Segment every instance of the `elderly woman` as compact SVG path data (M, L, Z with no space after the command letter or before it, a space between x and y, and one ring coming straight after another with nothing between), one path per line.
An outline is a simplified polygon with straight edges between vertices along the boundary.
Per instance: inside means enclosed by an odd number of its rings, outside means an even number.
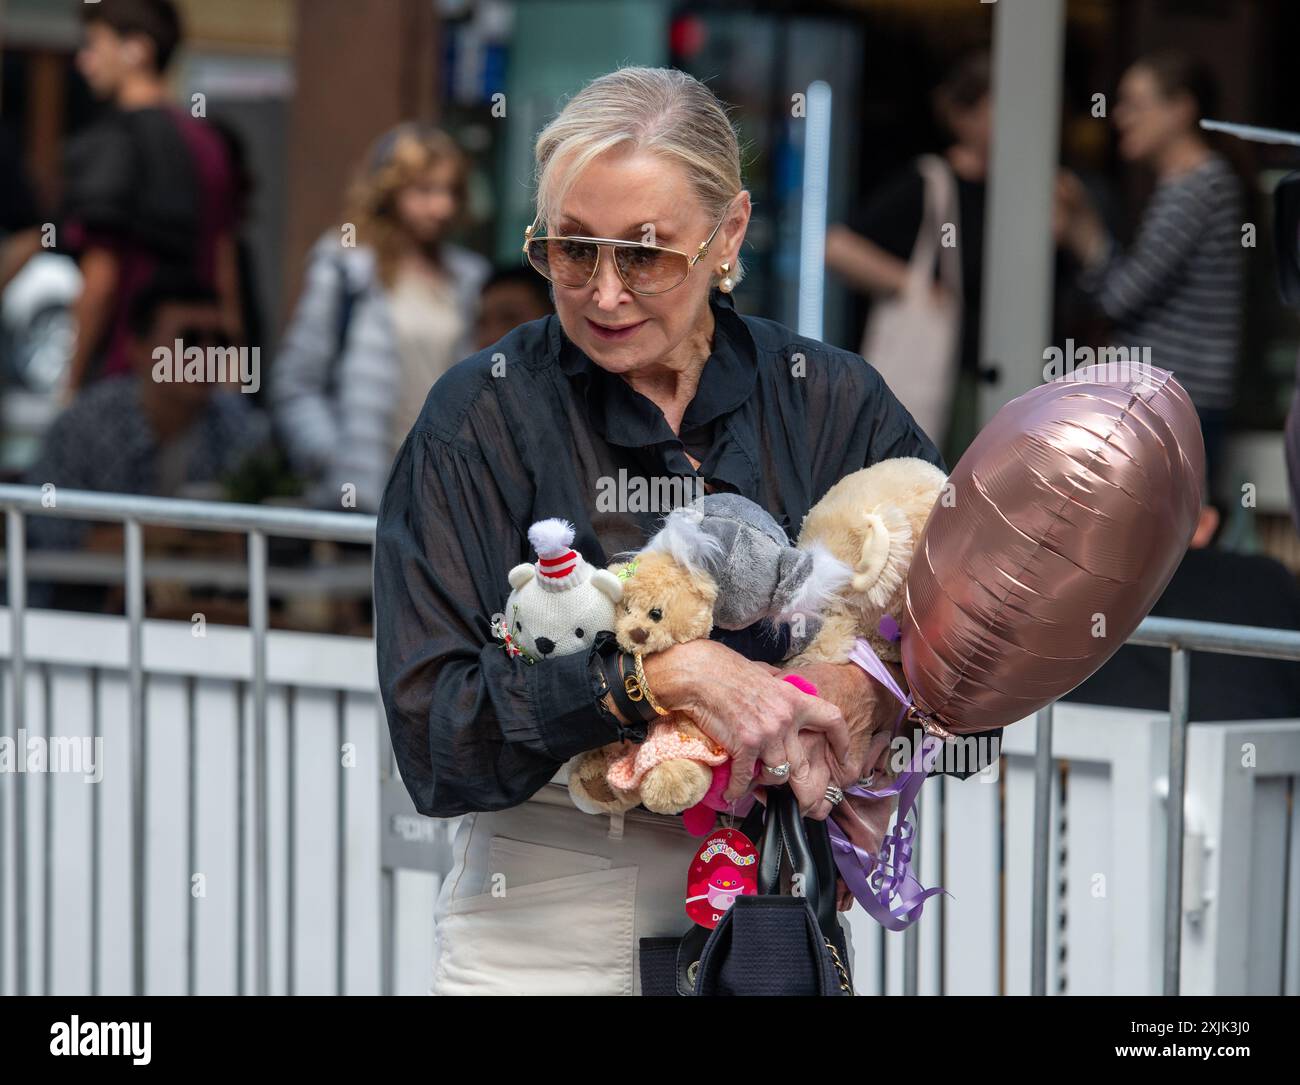
M605 508L610 478L680 478L753 499L795 533L810 506L844 475L884 458L913 455L944 466L934 446L862 357L799 336L772 321L738 315L731 302L752 205L741 180L738 140L722 105L702 83L678 71L628 67L595 80L574 97L537 138L537 217L527 234L527 259L552 283L557 314L524 324L439 379L396 458L381 505L375 569L379 674L398 765L418 810L435 818L464 814L438 906L433 993L637 993L639 938L683 934L685 875L698 842L674 819L639 810L608 818L579 812L556 774L571 757L623 737L638 738L646 725L621 717L606 690L607 661L597 648L525 666L491 639L490 618L504 603L510 567L531 559L526 531L536 519L564 516L576 526L575 548L594 566L643 545L666 509ZM805 669L821 696L809 697L777 677L760 637L686 643L645 658L645 679L662 707L686 712L736 759L730 798L739 798L761 764L760 785L789 781L806 816L825 818L838 785L862 776L870 735L892 723L898 706L853 663Z

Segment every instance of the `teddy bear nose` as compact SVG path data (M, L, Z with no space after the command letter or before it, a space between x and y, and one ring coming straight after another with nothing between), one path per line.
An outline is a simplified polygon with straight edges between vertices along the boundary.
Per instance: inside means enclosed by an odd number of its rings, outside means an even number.
M629 635L632 640L639 644L645 643L648 637L647 629L641 627L636 627L630 631Z
M551 639L543 637L538 637L535 642L536 646L541 654L548 655L553 652L555 648L555 644Z

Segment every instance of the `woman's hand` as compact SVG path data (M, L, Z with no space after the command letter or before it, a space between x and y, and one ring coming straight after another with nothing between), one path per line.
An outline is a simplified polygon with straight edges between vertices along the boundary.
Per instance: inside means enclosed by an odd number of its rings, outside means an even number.
M908 265L873 242L842 225L832 225L826 231L824 257L828 267L847 278L859 290L887 296L898 295L907 285Z
M850 773L850 783L867 774L876 763L889 741L894 723L903 707L895 696L854 662L839 663L815 663L792 668L791 673L799 674L817 687L819 699L831 702L840 710L849 731L849 756L846 767Z
M1106 252L1108 237L1104 224L1094 207L1085 187L1076 175L1066 169L1058 174L1054 195L1053 228L1057 243L1068 249L1086 269L1100 262Z
M824 735L813 731L799 732L798 741L802 747L806 770L800 779L801 787L792 788L799 803L801 816L823 821L835 809L826 795L829 784L833 783L843 789L856 782L858 778L854 771L836 757ZM774 781L769 784L755 788L765 805L767 786L778 786L782 781Z
M852 892L847 886L841 877L837 876L836 881L836 907L838 911L849 911L855 902Z
M802 810L815 810L825 803L825 790L831 771L815 762L835 763L840 774L855 770L849 762L849 733L841 709L826 699L809 696L770 672L771 668L752 662L715 640L695 640L644 657L645 677L657 701L666 709L686 712L697 726L727 750L733 759L731 779L723 799L736 802L750 788L756 764L773 767L789 762L789 776L777 777L765 771L758 782L768 785L789 782ZM819 738L827 749L810 757L807 746Z

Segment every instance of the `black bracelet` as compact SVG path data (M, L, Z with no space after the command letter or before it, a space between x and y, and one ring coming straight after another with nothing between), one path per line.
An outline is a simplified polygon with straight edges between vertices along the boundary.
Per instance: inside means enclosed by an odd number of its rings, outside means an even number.
M594 650L588 658L588 669L591 685L592 695L601 716L616 726L622 732L622 723L610 708L605 699L610 690L604 668L604 657Z
M648 733L648 724L642 720L640 711L627 695L623 677L623 656L612 633L602 631L596 635L589 661L593 696L602 717L610 721L618 730L619 739L641 743ZM609 707L605 700L607 694L619 708L623 719Z
M658 715L645 697L635 701L628 693L625 681L627 674L635 674L633 657L627 653L620 651L607 657L605 662L607 682L615 704L627 722L624 737L636 743L643 742L647 736L650 723L654 721Z

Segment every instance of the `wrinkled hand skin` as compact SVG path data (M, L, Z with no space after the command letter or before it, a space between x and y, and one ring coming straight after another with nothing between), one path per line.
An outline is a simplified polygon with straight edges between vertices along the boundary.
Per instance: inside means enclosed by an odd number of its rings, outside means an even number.
M850 782L867 775L887 751L891 729L902 707L895 697L854 662L841 663L812 663L793 668L787 673L797 673L815 685L819 696L840 708L849 730L850 752L847 766L851 774ZM892 668L897 678L900 672L897 668Z

